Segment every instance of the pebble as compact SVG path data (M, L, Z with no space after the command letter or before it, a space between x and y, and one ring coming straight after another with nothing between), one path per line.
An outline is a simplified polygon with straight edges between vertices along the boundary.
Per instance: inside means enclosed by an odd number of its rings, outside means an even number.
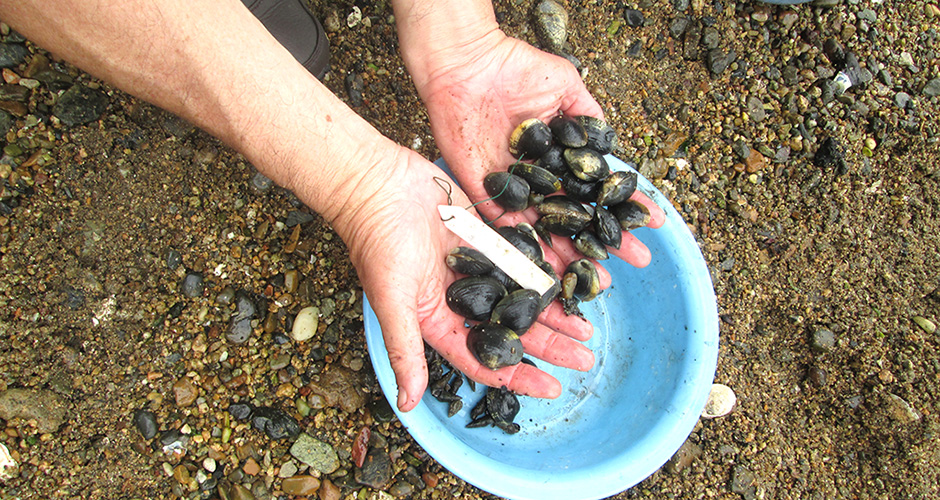
M821 353L829 352L834 348L836 341L834 333L830 329L820 328L813 332L810 343L810 347L815 351Z
M627 26L634 27L639 27L643 26L646 20L645 17L641 11L634 9L625 9L624 14L625 21Z
M148 410L139 410L134 413L133 421L136 427L145 440L151 440L156 434L158 429L157 420L155 414Z
M202 465L205 470L211 473L216 471L217 467L217 461L211 457L207 457L202 461Z
M750 96L747 100L747 109L750 119L755 122L762 122L766 117L766 113L763 102L757 96Z
M380 490L386 487L392 475L392 464L387 452L378 448L371 448L366 456L365 460L361 468L357 468L355 472L355 478L358 483Z
M317 492L320 487L320 480L315 477L307 475L302 475L300 476L295 476L284 479L281 484L281 488L284 493L288 495L310 495Z
M826 386L828 382L828 372L820 367L814 366L809 369L808 376L810 381L817 386L822 387Z
M35 421L36 428L41 433L50 433L56 431L65 420L67 409L67 402L57 394L49 390L17 388L0 392L0 418L7 421L16 418Z
M920 413L915 410L906 400L894 394L888 393L886 399L886 409L888 413L893 419L902 424L910 424L919 421L921 417Z
M230 492L229 500L256 500L255 495L247 488L240 484L234 484Z
M293 460L289 460L279 467L278 477L285 478L294 476L298 472L298 468Z
M701 456L703 452L701 447L697 444L687 439L683 444L669 460L665 465L665 470L670 473L677 474L690 466L693 461Z
M396 481L389 489L389 494L397 498L405 498L410 497L414 493L415 487L411 484L405 481Z
M17 66L25 61L26 58L29 54L29 50L24 46L20 44L2 43L0 46L0 68L8 68Z
M940 94L940 77L935 78L927 82L922 92L926 95L930 97L934 97Z
M201 297L204 291L205 285L203 276L201 273L189 272L184 278L181 285L181 291L184 296L190 298L194 298Z
M253 328L251 322L257 317L258 309L254 302L245 291L240 291L235 293L236 313L232 319L229 330L226 336L228 340L236 344L240 344L246 342L252 334Z
M736 397L732 389L726 385L722 384L713 384L704 409L702 415L703 418L716 418L724 416L731 412L735 405L736 401Z
M308 340L316 334L319 321L319 308L312 306L308 306L300 310L295 317L291 331L291 337L294 341L301 342Z
M57 100L51 112L65 125L70 127L96 121L106 111L109 101L107 95L100 91L76 84L63 93Z
M328 444L314 438L305 433L301 433L290 449L290 454L295 458L322 474L329 474L337 470L340 464L338 456L332 447Z
M182 258L181 253L174 249L167 250L166 259L166 263L167 267L171 270L175 270L182 262Z
M263 431L271 440L278 440L297 437L301 433L301 428L295 419L283 410L278 408L266 407L255 407L252 411L251 418L252 424L255 429Z
M320 500L340 500L341 496L341 489L328 479L324 479L321 483L320 487L318 492Z
M937 329L936 325L928 319L921 316L914 316L912 319L922 330L929 334L934 334Z
M269 191L274 185L273 180L269 178L260 172L256 172L252 178L250 185L253 190L259 193L263 193Z
M905 92L902 91L895 94L894 102L897 107L903 110L911 107L911 96Z
M198 389L189 377L183 377L173 384L173 388L174 396L177 406L182 407L187 407L193 404L199 393Z
M344 84L349 100L349 105L354 108L361 107L364 103L364 99L363 95L364 89L364 81L362 77L359 73L348 73L344 79Z
M748 469L741 465L736 465L732 471L731 484L731 491L740 495L746 500L750 500L756 498L756 479L753 473Z
M736 58L736 54L733 50L726 52L721 49L715 48L707 52L707 66L709 70L715 76L722 74Z

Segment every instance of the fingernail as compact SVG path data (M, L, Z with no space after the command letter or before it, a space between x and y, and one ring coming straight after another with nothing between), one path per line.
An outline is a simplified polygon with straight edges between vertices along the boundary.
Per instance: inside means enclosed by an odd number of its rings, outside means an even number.
M407 392L399 386L399 391L397 403L398 408L401 409L407 404L409 398Z

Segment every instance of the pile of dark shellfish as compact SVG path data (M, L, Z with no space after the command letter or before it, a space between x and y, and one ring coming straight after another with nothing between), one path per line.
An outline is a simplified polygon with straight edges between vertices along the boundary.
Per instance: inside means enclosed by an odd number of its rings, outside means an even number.
M534 207L540 218L533 224L524 223L497 228L498 232L552 278L556 284L544 295L522 288L479 251L468 247L455 247L446 258L447 266L462 276L448 287L445 300L451 310L473 322L467 338L468 348L483 365L493 370L523 362L523 348L520 336L525 334L543 310L557 297L568 314L580 314L578 303L595 299L600 290L598 273L593 260L608 259L607 247L620 248L623 232L644 226L649 222L650 212L643 204L629 199L636 189L637 175L633 172L611 172L604 155L612 153L617 133L602 120L588 116L571 117L559 115L547 124L539 119L526 120L515 129L510 139L510 152L519 159L505 171L491 173L484 180L484 187L494 202L508 212ZM560 280L544 257L539 239L552 248L552 235L572 239L573 246L585 257L569 264ZM487 396L474 411L473 420L495 425L508 432L518 426L505 418L505 395L494 396L493 410L488 409ZM451 405L450 413L455 414L456 389L446 394L440 388L436 391ZM443 384L449 388L458 377L447 376Z

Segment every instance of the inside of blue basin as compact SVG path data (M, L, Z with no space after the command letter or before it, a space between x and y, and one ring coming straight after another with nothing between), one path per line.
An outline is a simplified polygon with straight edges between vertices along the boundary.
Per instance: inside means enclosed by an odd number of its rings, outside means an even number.
M596 365L588 373L564 369L536 360L537 366L557 378L564 388L561 397L551 400L520 397L521 409L515 421L523 428L518 434L508 435L495 428L466 429L470 411L483 395L486 387L478 386L474 393L465 383L458 394L464 398L464 407L455 417L447 417L447 405L426 394L416 409L397 415L416 441L439 463L464 480L490 493L513 499L565 498L571 500L603 498L631 487L661 467L684 442L702 412L715 372L718 348L717 308L710 276L699 249L685 223L665 197L641 176L638 187L665 210L667 217L663 227L656 229L641 228L633 232L652 251L652 263L639 270L615 258L602 262L614 278L612 286L593 301L581 304L581 309L595 327L595 334L586 344L596 355ZM365 332L375 372L388 401L395 407L397 389L377 319L366 298L364 309ZM612 169L628 170L632 168L613 156L606 157Z

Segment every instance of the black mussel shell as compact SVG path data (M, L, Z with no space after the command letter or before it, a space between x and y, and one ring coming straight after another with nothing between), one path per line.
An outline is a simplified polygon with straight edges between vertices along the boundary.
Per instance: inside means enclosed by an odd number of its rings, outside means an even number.
M548 151L552 143L552 136L551 131L545 123L535 117L524 121L511 133L509 146L510 153L517 158L534 159L541 157L544 153Z
M634 200L626 200L628 201L610 207L610 212L616 217L624 231L629 231L646 225L649 223L651 215L648 208L641 203Z
M519 222L515 227L519 230L526 234L531 238L537 242L539 238L534 226L526 222Z
M552 278L554 283L540 298L541 308L543 310L549 306L559 294L561 290L561 281L550 264L546 261L543 261L536 263L546 274Z
M577 119L569 116L557 116L548 123L556 142L568 148L581 148L587 146L588 137L587 132Z
M565 150L564 155L565 162L569 169L575 176L584 181L593 182L599 181L604 179L609 175L610 171L607 162L601 154L589 148L570 148Z
M491 314L490 321L508 327L519 335L525 334L536 320L541 310L541 298L537 291L527 289L520 289L509 294L498 303Z
M548 214L541 217L539 221L542 227L550 233L565 237L569 237L573 236L586 227L588 223L581 219L569 215L553 214Z
M563 236L572 236L586 227L590 222L591 216L584 208L582 204L562 195L546 197L544 202L535 208L542 216L538 222L542 228L551 233Z
M586 259L580 259L569 264L562 279L562 289L561 294L562 298L567 299L577 298L583 301L589 301L596 297L600 290L599 276L595 265L590 261Z
M489 388L485 396L486 404L486 413L496 421L494 422L507 424L512 423L520 410L520 404L516 395L510 391L505 385L499 388Z
M481 252L475 249L464 246L452 248L445 260L448 267L458 273L468 275L484 275L490 273L496 266Z
M540 157L536 163L539 166L560 177L563 173L567 171L567 166L564 161L563 155L565 148L559 145L553 145L550 149Z
M504 172L494 172L487 175L484 179L483 185L487 193L494 198L494 201L507 211L514 212L520 211L527 208L530 189L528 183L520 177Z
M533 227L540 239L547 244L549 248L553 248L553 242L551 238L551 232L547 230L541 219L536 221ZM619 228L619 222L618 225Z
M606 245L614 248L619 249L622 242L622 229L619 222L613 214L608 210L601 206L595 207L595 215L593 221L594 231L599 240Z
M529 185L531 191L539 194L548 195L555 193L561 189L561 184L556 175L546 169L536 165L522 162L518 162L510 167L510 171L526 180Z
M617 136L615 131L603 120L589 116L578 116L576 119L581 123L588 135L588 142L586 147L590 148L604 155L609 154L615 149L617 141Z
M501 284L498 280L490 276L470 276L454 281L446 290L446 303L452 311L468 319L479 321L487 319L495 306L507 293L506 287Z
M617 171L610 174L607 178L602 181L597 198L597 205L609 206L621 203L629 199L636 190L637 182L637 174L634 172Z
M507 292L510 292L522 288L511 277L498 267L494 267L494 269L488 274L495 279L506 288Z
M518 249L532 261L538 261L543 259L543 253L538 241L525 231L511 226L504 226L496 229L501 236Z
M561 177L561 182L566 194L571 198L580 202L587 203L592 203L596 200L600 191L601 183L595 182L583 181L567 170Z
M585 229L578 233L574 239L574 246L581 254L588 258L598 260L606 260L609 256L605 244L589 229Z
M591 217L582 204L567 196L563 195L548 196L540 205L536 206L537 212L542 215L556 214L563 215L568 215L580 218L584 218L589 221Z
M520 362L524 353L522 342L514 331L504 326L488 322L484 322L471 327L467 339L467 346L481 364L493 370L514 365Z

